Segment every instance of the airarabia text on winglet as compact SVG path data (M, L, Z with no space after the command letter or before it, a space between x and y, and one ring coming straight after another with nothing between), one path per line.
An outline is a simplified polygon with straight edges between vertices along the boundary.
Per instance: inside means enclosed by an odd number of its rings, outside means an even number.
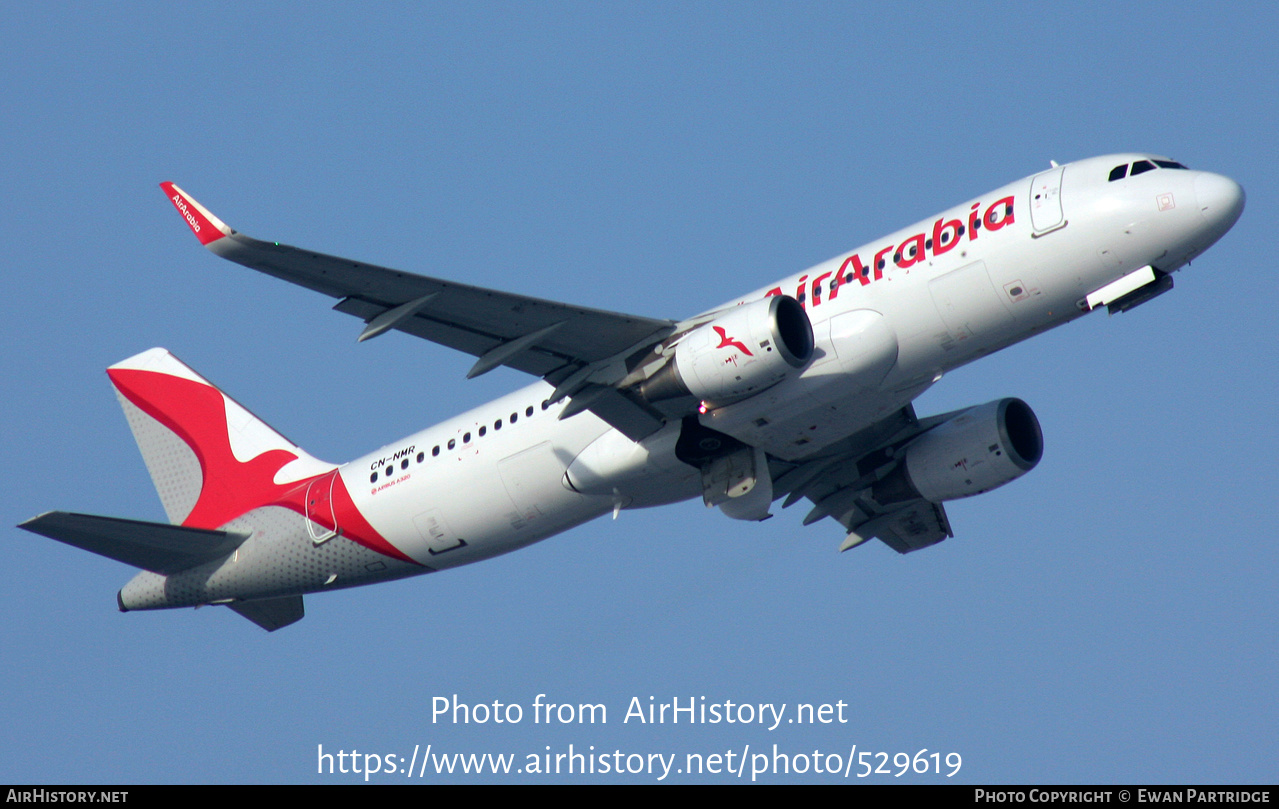
M959 244L966 234L970 242L978 238L980 230L996 231L1014 223L1014 196L1008 196L995 201L982 212L980 201L972 203L967 219L967 224L958 219L939 218L933 225L931 234L919 233L910 236L898 245L890 244L876 252L870 266L864 264L859 254L854 253L846 258L837 271L823 273L809 281L806 273L798 279L795 297L803 305L821 305L824 281L834 275L829 285L829 300L835 299L841 286L856 280L863 286L883 278L889 255L897 267L907 269L927 259L930 253L935 257L947 252ZM767 291L766 296L784 295L780 286Z
M172 198L174 205L185 218L189 225L196 234L199 235L201 228L199 220L194 214L190 212L187 205L180 195L175 193Z
M188 202L180 188L173 184L165 182L160 185L174 206L182 216L202 244L207 245L229 234L229 230L194 201Z

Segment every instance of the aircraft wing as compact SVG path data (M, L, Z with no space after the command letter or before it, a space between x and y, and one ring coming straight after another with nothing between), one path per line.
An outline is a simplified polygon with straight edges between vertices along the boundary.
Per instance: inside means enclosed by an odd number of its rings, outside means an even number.
M896 509L868 519L846 517L840 522L849 532L840 550L848 550L872 538L878 538L899 553L904 554L933 545L953 536L943 505L916 499Z
M276 277L339 299L333 309L359 317L368 324L358 339L366 340L393 328L477 356L469 378L503 365L538 376L557 386L557 394L572 396L603 374L620 377L617 369L632 355L643 351L673 332L676 322L609 312L493 290L387 268L248 237L232 229L171 182L160 185L202 244L219 256ZM592 384L591 403L573 410L591 409L611 423L624 421L627 435L662 425L659 417L619 394L607 394Z
M805 526L830 516L840 523L848 533L839 550L846 551L875 537L902 554L930 546L953 536L943 505L918 498L881 504L872 496L871 487L895 468L898 450L917 436L956 414L950 413L918 420L911 405L907 405L895 414L827 448L819 455L792 466L774 479L774 494L788 493L783 508L805 498L813 504L803 521Z

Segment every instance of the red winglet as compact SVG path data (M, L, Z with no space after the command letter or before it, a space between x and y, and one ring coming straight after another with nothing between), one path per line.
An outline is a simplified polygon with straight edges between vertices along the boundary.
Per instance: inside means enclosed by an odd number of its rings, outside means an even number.
M170 181L159 184L174 206L184 218L191 229L204 246L218 239L231 235L233 231L209 211Z

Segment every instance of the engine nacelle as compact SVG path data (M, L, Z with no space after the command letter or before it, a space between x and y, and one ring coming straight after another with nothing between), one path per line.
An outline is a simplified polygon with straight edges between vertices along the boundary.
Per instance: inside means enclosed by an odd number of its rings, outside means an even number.
M1007 398L971 408L926 432L906 448L904 459L899 467L872 488L872 495L882 504L921 497L932 502L941 502L977 495L1008 483L1034 468L1042 457L1042 433L1037 419L1030 407L1019 399Z
M813 330L807 314L797 300L788 296L771 296L731 309L693 330L678 343L671 361L642 384L641 393L650 401L657 402L690 395L711 406L719 406L749 397L801 371L812 359L814 348Z

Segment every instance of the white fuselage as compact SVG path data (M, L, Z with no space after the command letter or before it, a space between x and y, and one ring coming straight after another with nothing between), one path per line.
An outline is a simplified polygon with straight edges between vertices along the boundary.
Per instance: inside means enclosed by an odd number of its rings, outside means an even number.
M1166 273L1176 270L1220 238L1236 219L1242 195L1234 181L1204 172L1161 168L1113 182L1107 179L1110 168L1150 157L1145 155L1113 155L1073 163L1017 181L726 304L722 309L777 293L795 296L805 307L814 328L816 357L804 371L746 400L704 412L702 423L785 460L800 460L905 406L949 370L1086 313L1085 298L1092 292L1148 264ZM340 473L359 511L396 549L430 569L452 567L513 550L619 508L644 507L688 499L699 494L699 472L674 457L677 421L635 445L589 411L559 420L564 402L544 407L552 386L540 382L344 464ZM576 463L573 481L586 481L577 492L566 483L566 471Z
M911 401L950 370L1104 305L1123 311L1170 288L1170 276L1227 232L1243 210L1243 191L1230 179L1135 153L1082 160L1020 180L681 323L648 353L631 356L652 407L668 405L666 424L636 443L588 409L561 419L572 399L558 401L550 383L537 383L335 468L309 457L161 349L144 352L109 369L172 522L208 531L199 542L235 542L233 551L188 568L158 560L150 546L128 552L144 568L117 596L122 610L226 603L270 630L302 617L301 594L409 576L476 561L519 548L611 511L652 506L701 496L733 518L758 520L768 516L775 474L824 475L824 449L857 461L875 447L836 445L868 428L892 425ZM906 449L905 460L857 474L843 485L874 485L876 502L895 506L872 519L838 491L825 495L805 521L843 514L848 547L892 531L901 553L939 540L950 531L936 502L979 493L1009 481L1037 463L1042 444L1031 410L1018 402L1028 442L1003 445L996 433L963 433L958 415L950 432L933 425ZM175 537L159 529L86 522L81 516L53 516L32 521L33 529L111 556L97 530ZM237 246L232 231L170 183L166 189L204 244ZM433 298L434 293L369 316L369 334L384 330ZM785 313L786 328L756 334L764 313ZM969 448L995 459L980 474L970 471ZM990 430L1006 403L981 406ZM930 496L908 479L914 467ZM275 271L265 258L247 264ZM903 508L917 497L930 505ZM913 546L904 535L929 540Z

